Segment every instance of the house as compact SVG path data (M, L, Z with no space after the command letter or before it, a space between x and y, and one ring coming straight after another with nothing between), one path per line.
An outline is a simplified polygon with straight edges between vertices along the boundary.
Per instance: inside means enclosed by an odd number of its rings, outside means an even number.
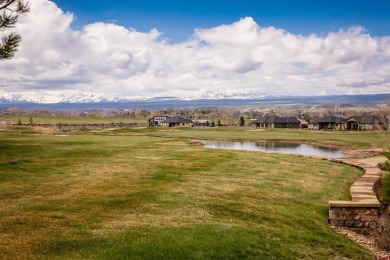
M209 125L210 123L211 122L207 120L203 120L197 119L199 120L195 120L193 121L195 126L202 126L204 127Z
M0 125L12 125L12 121L8 119L0 119Z
M300 122L301 129L307 129L308 127L308 122L304 120L300 119L298 119Z
M179 116L175 116L171 118L168 118L164 121L160 122L160 125L164 127L193 127L193 121Z
M171 117L165 116L155 116L153 117L148 120L149 126L161 126L161 122L166 120Z
M371 130L369 131L376 130L388 130L389 128L389 120L385 118L381 118L377 116L369 115L364 115L362 116L353 116L349 118L345 121L346 126L345 126L347 130Z
M339 130L343 130L345 129L345 125L346 119L341 117L329 116L325 117L324 117L310 121L308 125L308 129L311 130L323 130L330 129Z
M287 128L301 128L301 122L298 118L294 117L286 117L285 126Z
M262 117L252 122L256 127L260 127L265 128L269 127L270 128L300 128L301 126L301 122L295 117L281 117L273 115L274 116L268 116Z

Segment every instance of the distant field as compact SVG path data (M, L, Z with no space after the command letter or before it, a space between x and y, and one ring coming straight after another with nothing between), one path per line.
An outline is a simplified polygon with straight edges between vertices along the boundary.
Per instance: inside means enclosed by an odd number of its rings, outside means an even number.
M327 223L328 201L349 199L349 186L363 173L354 168L325 161L297 156L269 154L254 152L216 150L192 145L191 139L200 138L261 139L293 139L348 144L363 147L380 144L380 140L374 133L324 132L312 132L294 130L245 131L251 129L233 128L212 128L170 129L152 128L89 132L66 136L29 135L31 130L28 126L0 130L0 258L39 258L138 259L228 258L293 259L373 259L372 254L334 231Z
M59 123L68 124L81 124L104 123L113 123L111 122L118 123L122 122L129 123L148 123L148 118L123 118L119 117L107 118L92 117L70 116L32 116L34 123L47 124L55 124ZM24 125L29 123L30 116L1 115L0 118L10 119L14 124L18 123L19 118ZM239 124L239 119L230 119L228 120L221 120L221 124ZM209 121L210 125L213 120L216 125L219 119L211 119L207 121Z
M122 122L129 123L147 123L148 119L121 118L109 118L87 117L77 117L79 116L72 117L68 117L46 116L32 116L33 123L42 124L56 124L60 123L67 124L82 124L105 123L118 123ZM1 118L9 119L15 124L19 122L19 118L24 125L29 123L30 116L1 116Z

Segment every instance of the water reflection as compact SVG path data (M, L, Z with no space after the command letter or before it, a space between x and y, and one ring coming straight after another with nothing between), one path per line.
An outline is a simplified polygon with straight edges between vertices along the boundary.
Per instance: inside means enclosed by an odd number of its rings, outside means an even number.
M238 150L261 151L266 151L270 152L291 154L308 155L318 156L322 157L331 158L342 158L346 157L339 149L315 145L307 144L292 143L280 142L264 142L242 141L241 142L235 141L207 141L206 146L204 147L213 148L223 149Z

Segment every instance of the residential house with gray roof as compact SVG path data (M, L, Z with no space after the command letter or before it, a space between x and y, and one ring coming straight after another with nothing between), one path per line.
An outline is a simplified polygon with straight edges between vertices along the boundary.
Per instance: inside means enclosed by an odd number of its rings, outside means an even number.
M364 115L362 116L355 116L349 117L346 121L346 129L349 130L367 130L371 131L376 130L389 130L389 120L386 118L382 118L377 116L371 115Z
M267 128L300 128L301 124L301 122L295 117L281 117L273 115L272 116L268 116L262 117L252 122L256 127Z
M308 129L313 130L325 130L329 129L338 130L345 130L345 125L346 119L342 117L331 116L327 116L321 118L310 121L308 125Z
M175 116L171 118L167 118L166 120L160 122L160 125L164 127L193 127L193 121L179 116Z

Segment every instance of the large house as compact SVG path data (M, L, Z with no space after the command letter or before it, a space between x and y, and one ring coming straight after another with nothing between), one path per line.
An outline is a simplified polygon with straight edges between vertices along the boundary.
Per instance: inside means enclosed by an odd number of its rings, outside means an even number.
M347 130L371 130L369 131L376 130L388 130L389 128L389 121L385 118L381 118L377 116L369 115L365 115L363 116L353 116L349 118L345 121L346 126L345 126Z
M179 116L175 116L171 118L168 118L160 123L161 126L166 127L193 127L193 121Z
M153 117L148 120L149 126L161 126L161 122L162 122L166 120L171 117L165 116L155 116Z
M345 126L346 119L341 117L330 116L326 116L321 118L310 121L308 125L308 129L313 130L322 130L331 129L338 130L342 130L346 129Z
M269 128L300 128L301 126L301 121L295 117L281 117L273 115L274 116L268 116L262 117L252 122L256 127Z

